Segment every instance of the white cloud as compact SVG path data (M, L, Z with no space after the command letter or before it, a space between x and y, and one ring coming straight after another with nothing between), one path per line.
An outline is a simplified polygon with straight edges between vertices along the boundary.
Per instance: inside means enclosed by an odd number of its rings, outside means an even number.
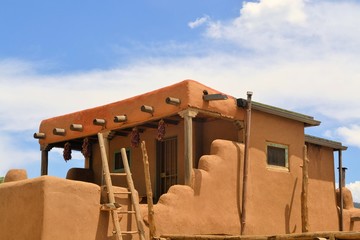
M304 6L305 4L303 0L293 0L289 1L279 0L261 0L258 2L245 2L241 11L241 16L248 24L253 23L253 27L255 23L261 24L278 25L284 23L288 23L297 25L301 25L305 23L306 19L306 15L304 11ZM271 22L265 22L265 20L269 21ZM236 19L239 21L241 19Z
M349 126L345 126L337 128L336 129L332 131L328 131L327 134L329 136L338 138L342 140L345 144L346 145L358 147L360 148L360 125L358 124L350 124Z
M355 202L360 203L360 181L357 181L350 183L345 186L352 192L353 200Z
M21 148L19 143L23 143L25 139L20 139L14 136L10 133L3 132L0 136L0 176L5 176L6 172L10 169L15 168L25 168L34 163L39 163L39 152L38 148L36 149L27 149Z
M10 134L26 130L36 132L41 120L47 118L116 101L172 84L185 79L195 79L209 86L236 97L245 97L248 90L254 91L253 100L293 110L305 109L313 113L325 116L342 128L329 129L328 134L336 138L344 139L345 143L360 147L360 137L358 121L360 117L360 104L358 91L360 87L360 32L356 30L360 24L360 4L352 1L290 1L264 0L245 3L237 19L221 20L214 20L206 16L200 18L191 23L194 28L202 24L206 25L207 39L200 43L207 43L216 38L217 48L202 46L206 50L206 54L195 54L191 52L176 58L139 58L125 66L82 72L63 74L49 74L41 73L41 64L18 60L0 60L0 131L5 132L0 140L0 170L4 171L9 167L15 167L22 163L23 154L17 153L16 143L11 141ZM32 161L39 160L38 149L35 149L36 158L33 152L25 152ZM176 43L172 42L163 49L176 50ZM186 46L188 52L192 47Z
M194 21L188 23L188 25L191 29L196 28L202 25L208 21L209 20L209 16L206 15L200 18L198 18Z
M305 52L308 55L318 56L318 54L328 53L329 50L341 52L344 51L355 51L359 52L360 40L360 32L356 30L360 23L360 5L352 1L316 1L294 0L290 1L278 0L262 0L255 2L245 2L240 12L239 17L226 21L213 21L208 23L207 36L211 38L222 39L230 42L236 45L258 52L276 54L282 53L294 57L294 54L302 56Z

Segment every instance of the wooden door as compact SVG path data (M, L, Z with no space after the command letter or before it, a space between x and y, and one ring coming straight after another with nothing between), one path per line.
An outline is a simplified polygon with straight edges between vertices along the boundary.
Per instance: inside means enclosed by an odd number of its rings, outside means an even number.
M157 199L161 196L159 195L166 193L171 186L177 184L178 179L177 172L177 137L171 137L173 138L168 138L161 141L157 141Z

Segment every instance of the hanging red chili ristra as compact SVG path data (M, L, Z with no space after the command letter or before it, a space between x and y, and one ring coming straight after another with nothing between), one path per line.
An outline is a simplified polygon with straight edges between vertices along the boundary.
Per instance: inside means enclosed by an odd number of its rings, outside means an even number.
M67 161L71 159L72 158L71 153L72 152L71 148L71 144L68 142L66 143L65 143L64 147L63 156L65 161Z
M166 131L165 127L165 123L163 119L161 119L158 124L158 128L157 139L160 141L162 141L164 138Z
M131 135L131 146L134 147L138 147L140 143L140 136L139 131L135 126L132 130Z
M82 146L82 151L81 151L83 155L85 158L89 158L91 155L91 144L88 138L84 138Z

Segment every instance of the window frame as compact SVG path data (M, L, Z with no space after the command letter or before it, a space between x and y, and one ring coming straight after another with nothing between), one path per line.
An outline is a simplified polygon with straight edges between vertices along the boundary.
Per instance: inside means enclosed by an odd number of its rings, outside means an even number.
M281 169L289 171L289 146L284 144L281 144L273 142L267 141L266 144L266 160L267 166L268 168L272 168ZM283 149L285 150L285 158L284 160L285 166L281 165L270 164L269 161L268 150L269 152L269 147L271 147Z

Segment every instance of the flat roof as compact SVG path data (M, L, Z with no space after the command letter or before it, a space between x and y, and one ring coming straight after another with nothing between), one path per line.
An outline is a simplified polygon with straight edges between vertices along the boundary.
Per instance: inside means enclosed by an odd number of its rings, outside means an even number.
M343 146L341 142L334 141L318 137L317 137L310 135L305 134L305 142L311 143L314 144L331 148L335 150L347 150L348 147L347 146Z
M213 89L193 80L185 80L178 83L133 97L108 104L43 120L39 127L39 132L42 137L39 137L39 143L43 145L61 142L73 139L78 139L95 135L100 131L109 130L109 131L129 128L153 121L158 121L169 116L174 116L187 109L194 109L202 113L209 115L213 114L219 117L230 119L244 119L245 112L240 103L242 99L237 99ZM310 116L294 112L268 105L256 102L252 102L252 108L256 110L286 118L304 123L304 126L316 126L321 123ZM115 116L122 116L126 121L114 121ZM176 104L172 104L166 100L170 98L179 100ZM95 118L104 121L103 125L94 124ZM151 108L151 111L143 111L143 108Z
M320 125L321 121L315 120L314 117L295 112L284 109L269 105L253 101L251 102L252 106L252 109L282 117L305 123L305 127L312 126L316 126ZM238 100L237 98L238 105L239 107L243 107L247 100L240 98Z
M222 93L193 80L184 80L184 81L162 88L133 97L108 104L72 113L43 120L40 124L39 131L41 135L38 142L43 145L61 142L69 140L87 137L95 135L100 131L108 130L109 131L134 127L149 122L159 121L161 119L177 115L181 112L188 109L192 109L204 115L212 115L229 119L244 119L244 111L240 111L236 104L236 98ZM125 121L114 121L115 116L124 116ZM103 125L93 123L95 119L103 122ZM169 99L177 99L177 103L173 104ZM77 129L74 128L75 125L80 127ZM208 98L203 97L207 94ZM218 101L213 101L220 98Z

